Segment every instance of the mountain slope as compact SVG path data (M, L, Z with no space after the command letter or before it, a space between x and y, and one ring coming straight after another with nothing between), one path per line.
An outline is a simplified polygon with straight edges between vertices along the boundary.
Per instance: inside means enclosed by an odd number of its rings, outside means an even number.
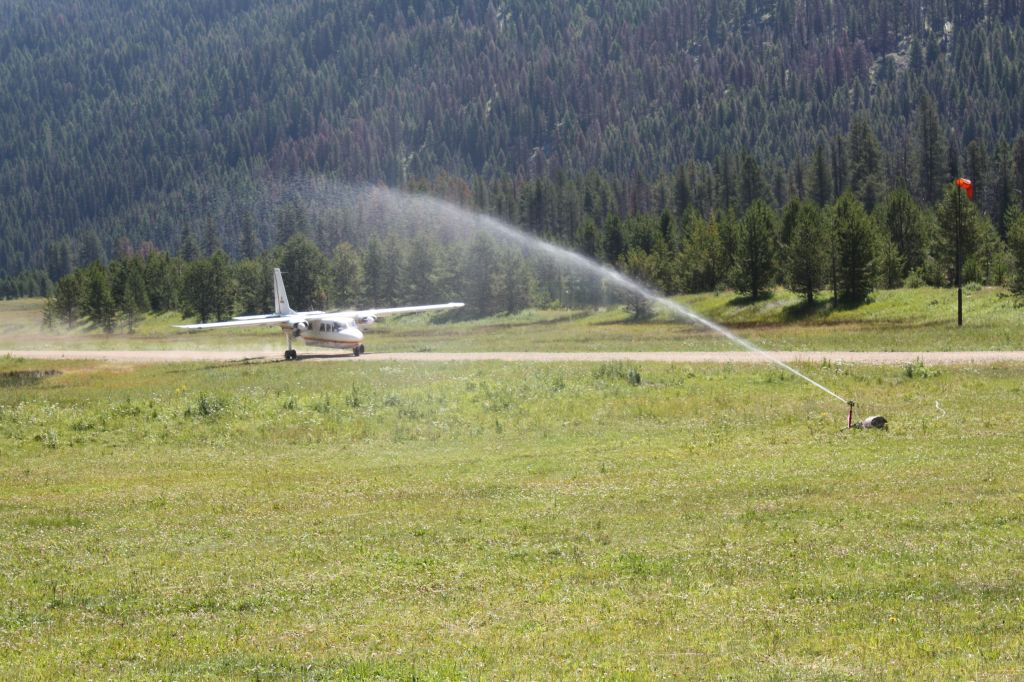
M922 5L868 0L840 3L827 0L611 1L569 6L540 2L389 2L302 0L284 4L261 0L12 0L0 12L0 277L43 265L60 274L44 247L65 235L97 234L108 253L120 236L174 248L184 223L200 231L215 204L226 241L234 242L236 221L223 205L243 207L265 178L324 172L346 179L401 185L446 174L469 180L596 172L611 179L647 181L687 161L709 162L746 148L768 168L785 169L848 130L853 113L864 109L887 154L885 169L891 179L912 176L914 160L907 152L921 93L934 97L955 157L977 140L992 150L1017 138L1024 121L1024 28L1018 3L927 0Z

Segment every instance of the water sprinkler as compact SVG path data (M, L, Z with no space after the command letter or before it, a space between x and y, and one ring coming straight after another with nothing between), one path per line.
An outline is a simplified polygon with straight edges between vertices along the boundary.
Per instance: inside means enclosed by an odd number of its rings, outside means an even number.
M849 407L848 418L848 424L847 429L888 429L887 420L884 416L877 415L868 417L856 423L853 422L854 401L850 400L846 402Z

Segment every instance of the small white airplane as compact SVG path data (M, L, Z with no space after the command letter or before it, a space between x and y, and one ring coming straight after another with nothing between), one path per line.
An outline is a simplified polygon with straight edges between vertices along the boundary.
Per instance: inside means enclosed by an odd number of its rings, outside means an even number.
M292 310L289 304L280 269L276 267L273 271L274 282L275 312L271 314L235 317L228 321L174 326L185 329L206 329L228 327L261 326L280 326L286 335L288 347L283 356L287 361L299 358L297 352L292 348L294 339L302 338L307 345L334 348L350 348L356 358L365 351L361 327L374 323L379 317L398 314L459 308L465 303L452 303L431 305L330 312L319 311L299 312Z

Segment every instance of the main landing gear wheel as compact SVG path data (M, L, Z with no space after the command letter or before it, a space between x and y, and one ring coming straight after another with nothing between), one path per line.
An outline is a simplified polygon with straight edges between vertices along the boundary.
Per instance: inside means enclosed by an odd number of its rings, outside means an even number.
M285 350L284 356L285 360L297 360L297 351L293 349Z
M364 345L360 344L360 345L353 347L353 357L357 357L366 351Z

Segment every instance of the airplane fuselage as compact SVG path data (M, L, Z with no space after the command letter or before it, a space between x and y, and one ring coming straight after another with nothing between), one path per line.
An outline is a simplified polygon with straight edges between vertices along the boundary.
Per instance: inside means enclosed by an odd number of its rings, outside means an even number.
M306 345L333 348L355 348L361 345L363 338L363 334L353 319L344 319L318 320L314 319L309 321L309 328L304 330L298 330L296 336L303 339Z

